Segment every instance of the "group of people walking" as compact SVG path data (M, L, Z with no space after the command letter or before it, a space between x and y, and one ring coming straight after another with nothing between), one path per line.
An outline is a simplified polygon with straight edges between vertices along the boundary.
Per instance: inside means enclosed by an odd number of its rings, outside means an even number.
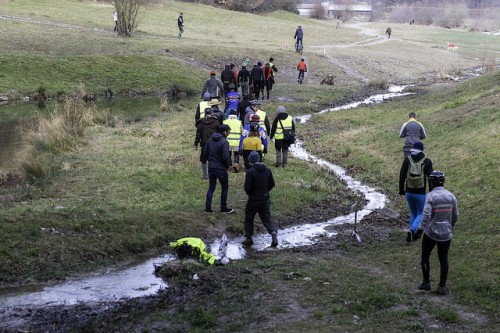
M245 232L243 244L249 245L253 244L254 217L258 213L262 222L271 236L271 246L278 246L277 230L272 221L270 206L270 197L269 192L275 185L272 171L263 163L264 157L268 152L268 142L273 139L276 152L276 167L286 167L288 163L288 151L295 135L295 124L292 117L287 114L284 106L278 106L276 116L271 124L267 112L262 110L262 102L258 99L250 100L244 84L251 76L241 72L236 75L233 64L227 64L221 74L221 79L216 78L215 70L210 72L210 77L205 83L202 90L202 99L199 103L195 115L196 134L194 144L195 151L200 146L200 158L203 179L208 179L209 185L205 202L205 213L212 214L212 200L218 180L221 187L221 213L231 213L235 211L227 205L229 186L229 172L237 173L241 170L246 171L244 189L248 196L248 200L245 210ZM226 103L222 109L219 99L224 98ZM237 91L240 86L242 90L242 99ZM244 158L241 164L240 157ZM246 70L244 65L241 70Z
M404 149L404 160L400 169L399 182L399 194L405 196L410 212L409 228L406 237L406 242L416 241L422 237L421 265L423 280L417 289L427 291L431 289L430 280L430 258L433 248L437 246L438 256L440 264L440 278L437 290L438 294L443 295L447 294L446 283L449 269L448 254L451 242L453 229L458 219L458 210L457 201L454 195L444 188L445 176L443 172L433 169L432 161L425 156L422 140L426 137L424 126L416 120L415 112L409 112L409 119L402 127L400 131L400 137L405 139ZM427 194L427 184L430 190Z

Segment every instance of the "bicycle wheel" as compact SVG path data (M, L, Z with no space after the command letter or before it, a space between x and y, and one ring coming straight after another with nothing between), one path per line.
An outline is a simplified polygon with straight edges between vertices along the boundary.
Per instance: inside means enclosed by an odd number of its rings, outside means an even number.
M303 45L301 44L300 43L299 50L300 55L304 54L303 53Z

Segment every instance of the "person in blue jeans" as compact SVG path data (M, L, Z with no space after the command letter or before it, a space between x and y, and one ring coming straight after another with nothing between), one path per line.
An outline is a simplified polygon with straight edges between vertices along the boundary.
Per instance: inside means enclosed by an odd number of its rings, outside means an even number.
M399 183L399 194L405 196L410 212L409 230L407 232L406 241L410 242L418 239L417 229L419 228L424 207L427 189L428 177L433 170L432 161L426 157L423 151L424 147L422 142L415 142L410 152L410 156L404 158L404 160L400 170Z
M230 163L229 144L226 138L230 132L230 127L225 124L218 126L218 131L211 136L206 143L203 152L201 160L205 165L208 161L208 166L209 188L206 195L205 213L214 213L211 207L213 195L216 188L216 183L218 179L221 186L221 200L220 213L232 213L233 209L227 207L228 187L228 170L231 164Z

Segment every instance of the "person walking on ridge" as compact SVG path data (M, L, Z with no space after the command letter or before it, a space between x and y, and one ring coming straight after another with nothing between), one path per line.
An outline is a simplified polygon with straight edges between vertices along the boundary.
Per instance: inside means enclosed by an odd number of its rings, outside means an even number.
M184 31L184 24L183 13L179 13L181 14L178 17L178 22L177 20L179 31L178 37L179 39L181 38Z
M271 247L278 247L277 229L272 221L270 196L269 192L275 187L275 182L273 176L272 171L268 168L260 161L260 157L258 153L253 150L248 157L251 168L246 172L245 179L244 188L248 198L245 210L245 217L244 228L245 232L242 244L248 246L253 244L254 222L255 215L258 213L261 220L268 233L271 235Z
M443 172L435 170L429 175L430 183L430 191L426 197L422 221L418 230L420 234L423 233L421 263L423 282L418 286L418 290L431 290L430 279L430 265L429 261L433 248L437 245L438 256L440 264L440 278L437 290L437 294L442 295L447 295L446 285L449 267L448 260L448 254L451 242L453 230L458 220L458 207L456 198L452 193L444 188L445 176Z

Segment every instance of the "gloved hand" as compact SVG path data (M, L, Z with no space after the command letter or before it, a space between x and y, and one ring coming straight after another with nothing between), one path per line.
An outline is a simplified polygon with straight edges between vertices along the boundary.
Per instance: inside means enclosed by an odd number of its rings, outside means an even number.
M267 148L264 148L263 150L263 154L267 154Z

